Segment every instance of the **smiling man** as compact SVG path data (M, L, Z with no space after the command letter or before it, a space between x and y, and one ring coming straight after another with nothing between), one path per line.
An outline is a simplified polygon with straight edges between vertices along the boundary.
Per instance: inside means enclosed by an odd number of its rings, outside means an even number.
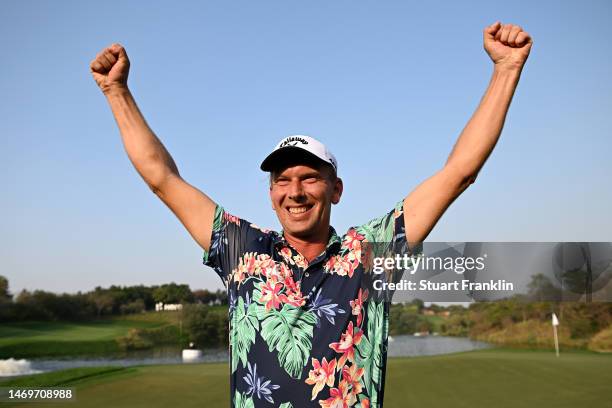
M340 237L330 225L331 207L340 201L343 189L335 157L322 143L308 136L297 135L282 139L260 166L270 174L270 200L282 227L282 232L268 231L230 214L203 193L183 180L171 156L148 126L127 86L129 60L122 46L115 44L103 50L90 64L92 75L107 98L120 130L125 149L134 166L150 188L173 212L204 251L204 263L212 267L226 284L229 296L231 402L235 407L375 407L382 407L384 388L388 326L388 304L369 299L363 285L362 244L376 242L409 253L424 240L447 208L474 180L499 138L510 103L532 45L531 37L518 26L496 22L483 30L484 47L493 62L492 78L479 106L461 134L444 166L385 214L365 224L351 228Z
M311 259L320 253L329 236L331 205L339 203L343 188L342 180L337 176L337 161L322 143L308 136L297 135L288 137L280 142L273 151L263 162L260 167L263 171L270 172L270 196L273 207L283 228L283 236L293 247L302 248L301 254L307 259Z

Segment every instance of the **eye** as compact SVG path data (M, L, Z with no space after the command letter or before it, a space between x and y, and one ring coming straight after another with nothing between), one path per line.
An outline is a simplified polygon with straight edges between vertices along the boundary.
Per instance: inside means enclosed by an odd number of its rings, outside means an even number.
M312 176L305 178L304 181L306 183L314 183L318 181L318 177Z
M289 182L289 180L285 178L279 178L274 181L274 184L281 186L284 186L288 184Z

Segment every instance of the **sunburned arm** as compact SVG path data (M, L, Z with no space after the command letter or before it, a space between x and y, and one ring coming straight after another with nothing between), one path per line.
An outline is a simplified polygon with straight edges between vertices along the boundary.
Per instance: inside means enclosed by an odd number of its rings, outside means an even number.
M414 189L405 199L403 204L406 233L410 248L426 238L442 215L454 200L473 182L498 141L509 107L532 43L531 38L517 26L501 26L497 23L485 29L485 48L495 63L493 74L487 89L477 109L458 139L446 163L442 169Z
M216 205L209 197L182 179L171 156L147 124L127 86L127 75L130 63L122 46L115 44L101 52L91 64L92 74L105 95L110 106L120 131L124 147L132 164L148 186L170 209L178 218L198 244L205 250L209 250L214 213Z

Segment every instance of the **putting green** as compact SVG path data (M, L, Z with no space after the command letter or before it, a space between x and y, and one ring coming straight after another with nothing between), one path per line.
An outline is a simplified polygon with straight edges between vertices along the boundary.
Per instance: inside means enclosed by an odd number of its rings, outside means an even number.
M564 353L558 360L552 352L500 350L487 350L440 356L393 359L389 360L385 393L385 407L498 407L608 407L612 405L612 356L587 353ZM228 367L224 364L198 364L194 365L143 366L73 381L65 378L61 381L76 388L77 402L52 405L56 407L160 407L225 407L229 405L228 392ZM29 404L19 403L11 406L26 407L49 407L48 403L42 404Z

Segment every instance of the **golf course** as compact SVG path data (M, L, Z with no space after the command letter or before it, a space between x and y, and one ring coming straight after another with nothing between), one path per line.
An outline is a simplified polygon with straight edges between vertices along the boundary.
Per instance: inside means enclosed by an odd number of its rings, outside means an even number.
M385 390L385 407L520 407L525 406L550 407L612 407L612 354L562 347L560 357L556 357L551 342L548 349L512 348L503 347L429 356L389 358ZM108 366L72 368L15 377L0 377L0 387L29 388L54 387L75 389L74 401L55 402L0 402L0 407L34 407L39 406L92 407L224 407L229 406L229 369L226 363L165 364L120 366L109 358ZM69 358L104 357L114 355L121 350L119 339L128 338L135 329L147 334L169 329L176 340L182 315L174 312L150 312L81 322L46 322L38 321L8 322L0 325L0 358ZM398 335L394 344L401 343Z
M490 349L486 350L427 357L389 359L385 395L385 407L515 407L526 406L549 407L612 407L612 355L583 352L567 352L556 358L554 352ZM75 389L76 401L52 404L52 406L81 407L191 407L223 407L229 405L228 367L224 364L190 364L184 365L164 365L123 368L83 368L33 375L0 381L0 387L37 387L46 386L71 387ZM46 406L50 403L2 403L2 406L29 407Z
M0 327L0 358L25 358L86 355L103 355L109 353L116 353L120 351L117 338L127 335L131 329L147 329L152 330L177 325L178 318L175 313L161 312L163 313L147 313L102 319L96 321L80 322L46 322L42 321L3 323Z

